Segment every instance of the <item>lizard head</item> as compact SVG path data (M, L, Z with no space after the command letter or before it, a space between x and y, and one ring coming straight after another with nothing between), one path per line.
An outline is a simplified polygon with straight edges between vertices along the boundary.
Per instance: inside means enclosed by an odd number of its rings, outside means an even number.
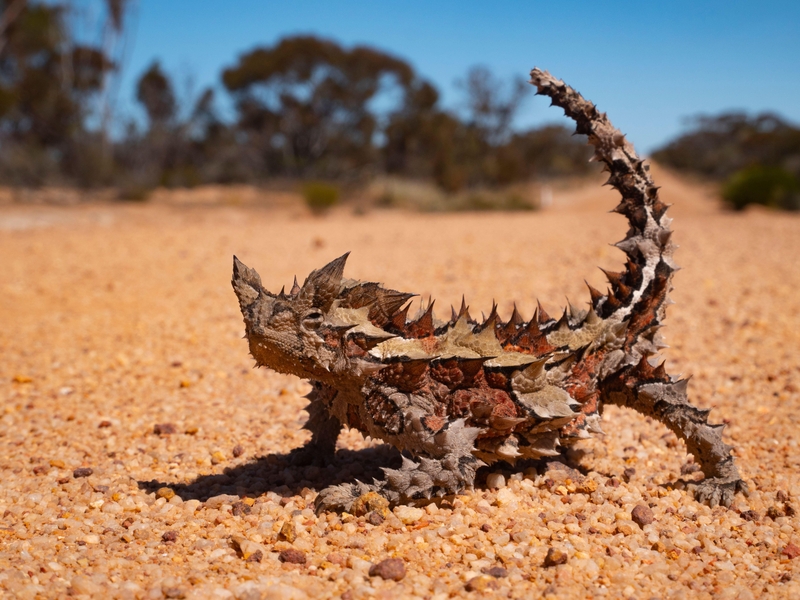
M342 276L348 253L309 275L302 286L298 286L296 281L290 293L273 294L263 288L259 274L234 257L232 284L239 301L245 324L250 351L258 366L265 366L282 373L288 373L307 378L323 380L337 367L337 362L342 360L342 353L328 341L340 338L340 333L326 321L326 317L342 288Z

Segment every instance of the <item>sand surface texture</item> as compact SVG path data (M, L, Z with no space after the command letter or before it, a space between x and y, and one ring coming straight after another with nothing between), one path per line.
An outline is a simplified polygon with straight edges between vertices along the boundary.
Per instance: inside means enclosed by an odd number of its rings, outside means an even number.
M623 255L608 244L624 236L624 218L605 212L617 202L612 192L595 188L555 193L553 208L538 213L430 214L375 212L356 217L344 211L316 219L297 209L213 204L49 207L0 206L0 589L6 598L75 597L260 599L449 597L800 598L800 487L798 441L800 430L800 218L760 211L737 214L721 212L704 191L661 172L664 200L672 202L679 271L665 330L669 371L693 376L689 390L696 405L714 408L711 421L730 423L725 434L753 491L749 499L738 496L731 510L700 506L678 483L699 477L678 440L661 425L620 409L607 409L602 420L605 433L569 456L573 467L532 465L484 472L479 489L438 505L396 508L384 518L313 513L316 491L332 483L373 476L397 456L353 431L341 435L337 455L328 466L291 466L286 454L306 442L303 381L252 368L236 300L229 283L233 253L259 272L273 292L349 249L353 251L345 274L434 297L443 310L466 294L472 313L488 312L493 298L508 317L514 300L528 318L538 297L553 315L568 297L575 303L589 300L582 280L604 285L598 266L615 269Z

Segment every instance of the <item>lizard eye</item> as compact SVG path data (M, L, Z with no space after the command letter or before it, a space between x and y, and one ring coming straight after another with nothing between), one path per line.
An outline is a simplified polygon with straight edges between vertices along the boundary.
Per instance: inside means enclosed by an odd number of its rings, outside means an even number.
M302 324L305 329L310 330L315 330L319 328L322 323L324 319L323 314L318 311L313 311L308 313L303 317Z

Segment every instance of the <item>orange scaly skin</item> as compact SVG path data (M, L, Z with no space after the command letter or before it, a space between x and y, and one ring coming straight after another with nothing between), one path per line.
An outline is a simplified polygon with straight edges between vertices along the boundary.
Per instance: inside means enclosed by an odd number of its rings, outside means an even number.
M307 427L313 435L306 449L310 457L332 455L340 428L346 425L392 445L404 453L401 469L385 469L385 480L332 486L318 495L317 510L350 510L357 498L374 491L394 503L459 493L473 485L477 468L488 463L559 455L561 447L599 431L600 412L605 404L626 406L659 420L684 440L706 476L694 491L699 500L729 506L736 492L748 492L718 427L707 424L707 413L692 406L686 396L686 382L669 377L662 365L654 368L649 359L662 347L658 331L664 318L674 270L670 223L645 163L638 158L632 146L594 105L548 73L533 69L530 82L577 123L577 132L585 135L610 174L609 182L623 197L615 211L627 217L631 228L618 246L628 257L621 273L607 273L611 288L605 293L590 288L590 310L568 307L559 319L553 319L540 308L528 323L515 310L509 322L500 321L495 308L481 324L472 319L465 305L445 323L435 320L432 303L414 320L407 319L409 294L342 278L347 254L309 275L302 286L295 284L290 294L266 292L257 273L234 258L233 286L239 299L251 352L258 365L304 377L312 382Z

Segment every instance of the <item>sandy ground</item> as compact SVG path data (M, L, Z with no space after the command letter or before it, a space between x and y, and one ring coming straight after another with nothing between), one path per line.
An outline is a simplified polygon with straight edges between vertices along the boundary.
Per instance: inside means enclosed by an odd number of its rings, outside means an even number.
M530 317L537 296L552 314L565 300L586 301L583 279L599 287L604 282L597 266L616 268L622 255L607 244L624 236L624 219L606 212L616 201L608 189L556 191L552 208L538 213L476 214L337 213L316 219L298 209L201 203L54 207L0 206L0 516L0 589L6 597L238 598L385 598L495 595L499 597L714 598L800 598L800 486L798 444L800 421L800 217L768 212L724 213L703 190L662 173L664 200L673 202L680 271L667 322L668 365L672 373L694 374L689 391L697 405L715 408L711 419L730 423L726 433L753 493L728 509L702 507L675 483L695 476L681 444L661 426L622 409L605 411L605 434L571 457L584 473L553 467L492 470L491 484L437 506L396 508L385 520L312 514L315 492L328 484L372 475L397 457L352 431L342 435L335 461L328 466L294 467L285 454L304 443L304 382L251 367L236 300L229 286L232 253L257 270L274 291L347 250L353 250L346 274L435 297L443 309L466 295L474 314L489 310L493 298L507 316L514 301ZM369 575L372 565L391 557L401 558L406 572L385 575ZM639 505L651 507L653 523L633 523ZM563 565L544 566L549 550Z

